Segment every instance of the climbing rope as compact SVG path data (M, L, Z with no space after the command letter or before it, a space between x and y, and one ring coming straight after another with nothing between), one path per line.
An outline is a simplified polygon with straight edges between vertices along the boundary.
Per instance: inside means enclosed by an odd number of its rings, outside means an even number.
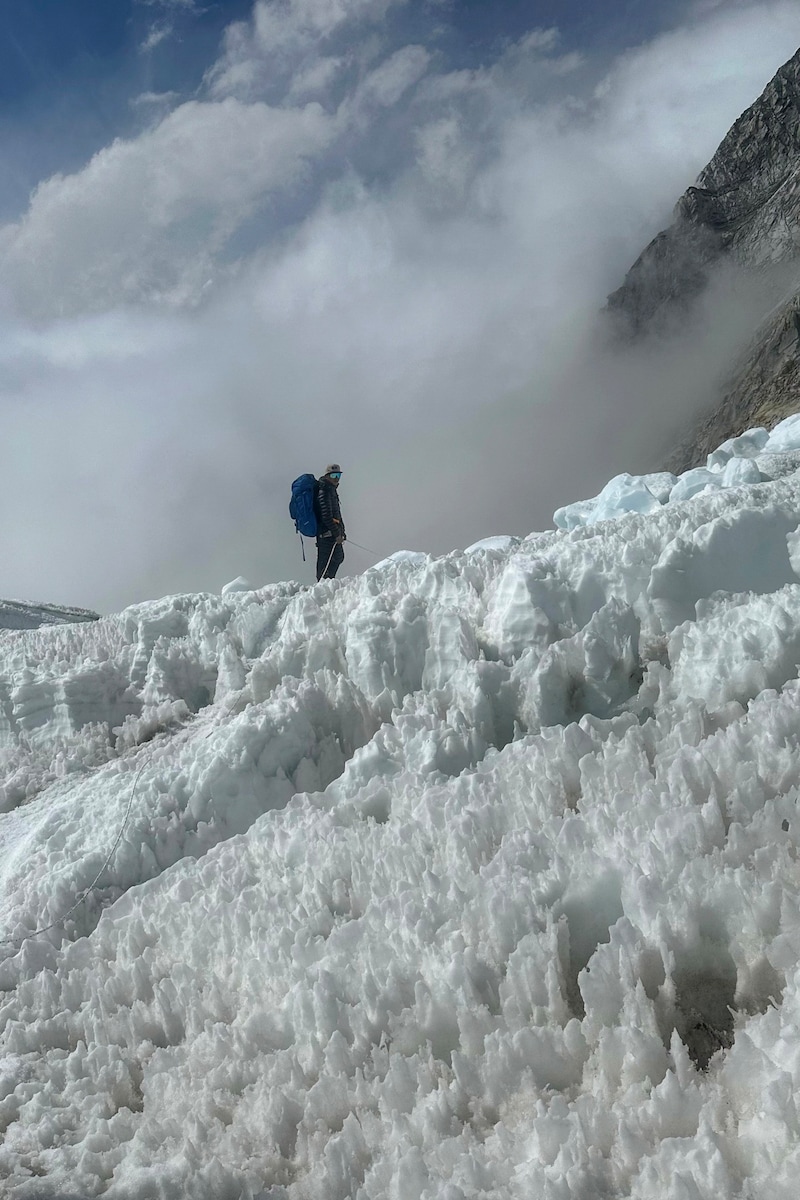
M378 556L376 552L368 548L363 546L349 538L347 540L348 544L355 546L369 554L370 554L377 558Z

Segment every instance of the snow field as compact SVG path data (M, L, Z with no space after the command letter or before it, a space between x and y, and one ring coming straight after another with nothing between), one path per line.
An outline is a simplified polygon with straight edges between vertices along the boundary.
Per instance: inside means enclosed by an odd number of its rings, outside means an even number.
M525 540L492 539L441 559L397 556L353 580L164 599L91 624L4 635L0 648L5 786L0 824L0 1039L0 1193L26 1200L72 1197L310 1200L558 1200L602 1196L657 1200L795 1197L800 1150L796 1097L800 1080L800 868L800 683L798 679L800 476L775 464L774 481L706 491L693 499ZM37 937L25 936L66 914L114 850L96 888L65 922Z

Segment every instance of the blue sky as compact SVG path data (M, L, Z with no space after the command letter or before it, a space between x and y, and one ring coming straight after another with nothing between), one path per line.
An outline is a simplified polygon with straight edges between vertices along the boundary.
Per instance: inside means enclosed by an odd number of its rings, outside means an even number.
M140 90L190 89L198 85L226 25L249 16L251 0L175 4L167 0L111 0L107 4L91 0L17 0L3 12L0 46L0 98L6 112L51 102L70 90L84 88L106 94L110 80ZM669 24L677 6L668 4L653 5L645 0L506 0L458 0L445 4L416 3L401 15L408 28L438 25L447 30L445 41L454 60L472 65L496 50L498 42L518 36L535 26L558 26L569 48L587 48L602 43L615 46L630 45ZM161 44L161 53L141 53L150 35L157 29L171 32Z
M232 0L200 7L122 0L16 0L5 6L0 23L0 126L6 182L0 200L7 213L24 202L29 191L46 175L73 168L116 135L129 133L141 125L142 116L133 102L142 92L192 92L200 85L205 68L214 57L223 31L230 20L247 16L252 6L245 0ZM154 30L164 30L164 40L150 50L145 47Z
M604 0L584 4L414 0L251 0L232 3L15 0L0 19L0 397L5 457L0 478L0 593L107 608L170 591L215 588L240 573L262 584L302 572L285 507L290 478L334 459L347 466L343 498L353 538L381 555L402 548L442 551L485 535L547 527L554 508L595 491L615 471L643 469L706 398L721 361L749 331L751 300L716 306L721 324L665 360L598 366L592 352L597 312L739 115L800 43L800 9L794 0L683 0L676 5ZM369 565L352 547L346 570Z
M116 79L121 90L171 86L195 87L214 52L224 27L233 20L247 17L251 7L247 0L231 0L199 6L129 0L111 0L107 3L85 0L17 0L2 13L3 36L0 45L1 93L3 104L18 108L49 101L72 88L103 86ZM169 54L148 54L144 48L154 30L171 31L163 44L169 43Z

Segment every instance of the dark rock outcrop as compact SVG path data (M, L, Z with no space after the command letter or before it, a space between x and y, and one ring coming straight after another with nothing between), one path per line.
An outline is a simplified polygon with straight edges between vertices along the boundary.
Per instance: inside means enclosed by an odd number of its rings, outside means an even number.
M630 270L622 286L608 298L607 311L613 321L616 335L626 340L679 331L691 315L695 302L703 295L714 267L728 262L755 273L777 264L799 263L797 283L753 333L749 347L731 368L728 380L716 397L709 397L709 412L664 465L677 472L699 463L719 442L756 424L770 427L800 407L800 50L777 73L758 100L735 123L706 168L677 204L672 225L653 240Z
M778 72L759 99L736 122L693 187L689 188L676 206L674 223L654 239L630 270L622 286L608 298L608 309L624 331L634 335L676 325L705 287L711 266L726 256L749 268L784 261L800 252L800 50Z
M760 426L769 429L787 416L800 410L800 291L759 331L750 349L736 367L729 385L721 399L672 453L665 464L666 468L678 473L705 461L706 456L728 437L735 436L749 428Z
M0 600L0 630L26 630L48 625L79 623L98 620L100 615L87 609L13 600Z

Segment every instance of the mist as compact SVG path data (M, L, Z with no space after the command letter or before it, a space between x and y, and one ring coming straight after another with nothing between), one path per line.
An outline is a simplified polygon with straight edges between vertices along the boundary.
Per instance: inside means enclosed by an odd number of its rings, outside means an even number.
M594 494L613 473L653 469L713 397L761 319L790 284L785 272L751 277L729 270L714 277L688 335L612 353L597 325L603 303L732 125L800 42L800 11L786 2L693 10L681 26L609 62L562 53L556 33L533 30L478 71L450 71L430 48L385 45L342 82L333 54L299 58L279 106L258 93L269 40L258 22L237 28L208 74L208 94L180 105L137 138L112 143L77 173L45 180L16 220L1 228L0 398L4 429L2 595L113 610L140 599L182 591L216 590L238 574L257 584L311 576L287 513L291 479L335 459L344 467L340 496L350 539L343 576L401 548L442 552L489 535L549 528L557 506ZM347 36L369 42L363 7L355 4Z

